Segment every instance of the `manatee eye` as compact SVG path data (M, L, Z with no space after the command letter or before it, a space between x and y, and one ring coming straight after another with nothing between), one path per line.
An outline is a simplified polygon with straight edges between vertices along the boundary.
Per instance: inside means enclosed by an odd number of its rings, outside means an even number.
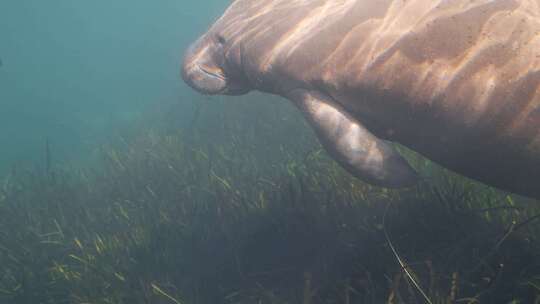
M222 35L218 34L216 36L218 43L223 44L221 45L225 44L226 40L225 42L225 38Z

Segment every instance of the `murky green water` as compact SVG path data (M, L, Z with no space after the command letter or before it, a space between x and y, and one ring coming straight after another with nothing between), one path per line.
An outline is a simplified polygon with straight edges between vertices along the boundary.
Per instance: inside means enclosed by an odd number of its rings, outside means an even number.
M59 303L125 304L205 303L426 303L413 286L392 250L393 246L406 268L433 303L538 303L540 296L539 202L508 195L448 172L409 151L401 150L425 179L417 186L400 191L371 186L349 175L327 156L301 114L286 100L258 93L237 97L201 96L180 80L180 62L184 51L223 11L230 1L67 1L20 0L0 2L0 304Z

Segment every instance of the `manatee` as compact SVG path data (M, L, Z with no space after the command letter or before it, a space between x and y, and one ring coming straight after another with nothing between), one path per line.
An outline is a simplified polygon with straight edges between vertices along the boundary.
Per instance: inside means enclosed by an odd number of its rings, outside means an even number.
M284 97L289 100L304 114L327 152L351 174L367 182L384 187L406 187L416 184L417 174L391 143L398 143L457 173L513 193L540 199L540 1L530 0L234 0L223 14L187 51L183 60L182 77L189 86L204 94L240 95L255 90Z

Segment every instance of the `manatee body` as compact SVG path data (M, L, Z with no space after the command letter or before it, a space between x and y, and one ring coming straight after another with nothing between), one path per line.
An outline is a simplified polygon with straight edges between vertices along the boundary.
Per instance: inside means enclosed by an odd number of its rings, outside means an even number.
M235 0L216 23L188 49L184 59L182 74L186 83L202 93L235 95L257 90L282 96L293 102L302 112L315 130L321 142L330 155L352 174L373 184L389 187L402 187L414 184L417 179L414 171L387 141L397 142L456 172L508 191L540 199L540 1L530 0Z

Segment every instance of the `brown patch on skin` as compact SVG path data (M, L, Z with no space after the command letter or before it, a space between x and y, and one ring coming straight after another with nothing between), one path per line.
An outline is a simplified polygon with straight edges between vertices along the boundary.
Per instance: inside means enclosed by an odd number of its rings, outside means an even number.
M404 53L407 57L416 62L431 61L442 58L447 59L452 59L464 56L474 45L479 40L483 29L488 20L498 13L505 11L511 11L518 7L518 2L514 0L506 0L502 1L492 1L485 4L477 6L465 11L428 21L415 32L408 34L399 41L394 50Z
M399 90L408 92L413 91L417 80L417 76L434 64L442 63L441 68L433 72L440 75L452 66L456 70L447 75L447 79L452 79L452 83L447 86L444 91L450 88L452 91L467 79L470 74L486 64L492 64L491 60L501 60L505 62L512 56L510 52L503 56L500 49L499 54L484 54L478 55L477 50L478 42L486 38L481 36L484 26L492 16L502 11L514 9L516 5L515 1L509 0L505 1L493 1L486 4L471 8L465 11L445 15L441 13L429 12L435 15L443 15L427 21L407 32L390 47L379 54L369 66L367 73L377 74L377 70L391 67L396 72L386 72L384 82L390 84L399 83ZM418 96L418 99L427 99L435 97L429 95L430 91L437 91L439 83L433 81L430 86L426 87L426 83L422 83L418 90L427 96ZM414 73L403 73L411 68L418 70ZM493 52L496 50L480 50L480 52ZM469 56L474 56L471 62ZM459 64L467 66L460 68Z
M536 120L534 112L531 113L531 109L536 108L540 103L540 71L536 71L527 74L519 80L512 93L508 98L514 101L513 103L509 103L500 113L502 117L504 114L504 121L507 121L508 127L503 131L505 136L511 136L519 138L524 141L529 141L533 140L536 136L540 134L540 123L537 118ZM524 142L523 144L528 145L528 142Z

